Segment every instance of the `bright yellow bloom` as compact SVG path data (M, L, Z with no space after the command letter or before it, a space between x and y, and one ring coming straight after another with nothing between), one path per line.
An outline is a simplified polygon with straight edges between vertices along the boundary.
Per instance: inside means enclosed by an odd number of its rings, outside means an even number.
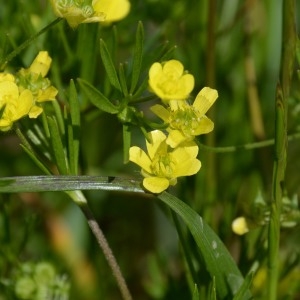
M33 97L31 92L27 88L20 93L18 87L15 82L9 81L4 81L0 82L0 130L5 131L11 129L13 123L28 114L33 104Z
M167 137L162 131L154 130L149 133L149 138L151 142L146 142L148 155L141 148L134 146L129 149L129 160L139 165L142 169L141 173L145 177L143 181L143 186L149 191L153 193L159 193L167 189L171 185L176 185L178 177L193 175L197 173L201 167L201 162L196 158L198 153L198 146L192 142L183 144L183 145L174 149L169 148L166 142Z
M217 91L208 87L204 87L198 94L192 106L185 101L181 101L173 100L169 102L170 107L166 108L161 105L155 105L151 107L151 110L165 122L169 126L168 129L169 135L167 139L167 144L174 148L178 146L180 143L193 140L195 136L208 133L212 131L214 127L214 123L205 115L208 110L215 102L218 96Z
M150 68L149 73L149 86L152 92L154 93L165 102L172 100L183 100L187 98L194 87L194 77L190 74L185 73L183 65L179 61L175 60L171 60L162 64L157 62L153 64Z
M58 92L56 88L52 86L50 80L44 76L46 76L50 68L52 60L47 51L40 51L30 66L26 69L22 68L17 74L17 82L19 86L20 91L25 89L29 89L32 93L34 97L34 103L29 113L29 118L36 118L41 114L43 110L39 103L54 100Z
M58 17L65 18L70 26L75 29L79 24L83 23L102 22L111 22L120 20L124 18L129 13L130 7L130 2L127 0L95 0L91 1L85 0L50 0L55 13Z
M249 225L245 217L237 217L232 223L232 231L238 235L243 235L248 232L249 232Z

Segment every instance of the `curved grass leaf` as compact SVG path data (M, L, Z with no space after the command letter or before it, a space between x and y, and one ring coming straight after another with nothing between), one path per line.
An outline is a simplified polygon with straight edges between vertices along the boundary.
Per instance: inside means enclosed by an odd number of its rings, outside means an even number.
M156 196L172 209L176 213L180 216L188 227L198 247L205 262L206 267L212 278L215 278L217 293L221 299L229 299L237 293L244 281L244 279L236 265L232 257L222 242L216 234L192 208L174 196L166 192ZM250 291L247 291L240 300L246 300L251 299Z
M185 203L167 192L164 192L156 197L171 208L174 212L180 216L192 234L204 260L207 269L215 281L215 285L219 299L233 299L234 295L239 295L234 299L247 300L251 299L251 294L248 288L249 282L244 283L244 279L230 254L222 242L216 234L194 210ZM122 191L145 193L137 181L112 177L71 176L25 176L23 177L8 177L0 178L0 193L19 192L57 191L86 190L99 190Z

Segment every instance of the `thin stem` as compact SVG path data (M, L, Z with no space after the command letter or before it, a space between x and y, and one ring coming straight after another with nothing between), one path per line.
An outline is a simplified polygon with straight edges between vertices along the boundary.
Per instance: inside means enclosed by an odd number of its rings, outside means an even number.
M132 300L132 297L128 288L126 282L118 264L105 236L93 214L89 207L87 202L84 196L81 191L72 191L67 193L79 206L81 210L86 218L89 226L99 245L106 259L117 282L121 295L124 300Z
M287 123L288 99L294 62L296 46L295 11L295 0L283 0L282 19L283 19L282 36L282 48L280 74L280 82L277 87L276 93L275 110L275 153L273 175L271 213L270 218L268 238L268 300L277 300L277 292L279 273L279 256L280 234L280 219L282 203L282 199L284 192L285 173L287 157Z
M275 144L275 139L270 139L263 141L259 142L249 143L241 145L234 146L218 147L211 147L198 142L197 143L199 147L201 150L210 151L217 153L228 153L243 150L250 150L271 146ZM288 142L296 140L300 138L300 133L296 133L288 136L287 137Z
M61 18L57 18L38 32L32 36L24 42L14 50L1 61L1 65L0 70L4 70L7 64L24 49L31 44L31 42L38 38L41 35L47 31L52 27L62 20Z

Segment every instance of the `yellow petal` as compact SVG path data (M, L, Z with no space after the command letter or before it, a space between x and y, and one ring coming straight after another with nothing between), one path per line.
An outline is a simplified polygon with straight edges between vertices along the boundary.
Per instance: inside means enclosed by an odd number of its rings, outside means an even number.
M13 122L11 120L5 119L0 119L0 130L3 131L7 131L12 128Z
M1 72L0 75L0 82L7 81L9 81L14 82L15 80L14 76L12 74L8 73Z
M47 51L40 51L32 63L29 68L29 71L33 73L39 74L43 77L45 77L49 70L52 60Z
M143 169L149 173L151 173L151 168L150 170L151 162L151 161L146 153L140 148L136 146L134 146L129 149L129 160L135 163L141 167Z
M180 80L183 83L181 83L184 88L184 93L185 95L189 95L193 89L194 87L194 79L193 75L189 74L185 74L185 76L184 74ZM185 96L182 99L187 97Z
M177 60L169 60L163 64L163 72L167 74L171 74L176 78L177 78L181 77L184 71L184 68L181 62Z
M58 94L58 90L54 87L52 86L50 86L44 90L39 89L38 94L36 100L38 102L50 101L55 100L56 95Z
M150 144L147 140L146 144L148 153L151 160L152 160L156 153L159 147L160 148L162 144L166 139L166 138L165 134L162 131L158 130L154 130L154 131L149 132L149 137L151 141L151 143Z
M30 110L28 114L29 118L37 118L43 111L43 109L41 107L34 105Z
M19 119L28 114L33 104L33 97L31 91L27 90L24 90L20 95L16 109L15 114L13 117L13 121L15 121Z
M197 127L194 132L195 137L196 136L201 134L205 134L211 132L214 128L214 124L209 118L204 115L205 116L202 116Z
M8 81L2 81L4 82L0 82L0 104L1 106L11 100L16 99L19 97L19 92L18 87L14 82Z
M174 174L173 172L174 177L189 176L196 174L200 169L201 167L201 162L197 159L193 158L195 159L189 159L184 161L183 160L181 164L177 164L176 167L175 169L174 167Z
M165 178L155 177L148 177L143 179L143 186L149 191L153 193L160 193L167 189L169 186L169 180Z
M128 14L130 10L130 2L127 0L94 0L92 6L96 13L104 13L105 15L105 22L111 22L118 21L126 17Z
M156 104L151 107L150 106L150 110L154 113L160 118L164 121L167 122L169 120L170 114L170 113L164 106Z
M218 93L217 90L209 88L210 87L204 87L198 94L193 104L194 107L198 110L200 114L205 115L208 110L214 103L218 97Z
M170 130L169 133L168 137L166 141L166 142L170 147L175 148L181 143L185 141L187 138L181 131L177 130Z

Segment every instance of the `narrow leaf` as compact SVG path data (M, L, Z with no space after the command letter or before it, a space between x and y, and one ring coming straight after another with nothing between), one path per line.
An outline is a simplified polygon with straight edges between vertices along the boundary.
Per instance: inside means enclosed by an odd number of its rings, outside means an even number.
M126 79L124 69L124 65L122 64L120 64L119 69L119 74L120 82L122 90L123 93L126 98L128 95L128 91Z
M142 22L139 22L136 33L136 38L134 52L133 58L132 75L131 81L130 94L134 94L133 93L138 82L141 70L143 52L144 36L144 30Z
M82 79L77 79L78 82L82 90L93 104L98 108L103 111L112 114L117 114L119 111L118 107L111 103L109 99L105 97L102 93L89 83L86 81Z
M62 137L59 131L58 125L55 119L49 117L48 120L49 127L50 133L50 137L54 156L57 167L61 175L62 174L67 175L68 173L68 166L64 148L62 141Z
M115 67L110 54L105 43L101 38L100 41L100 52L103 63L110 82L114 87L120 91L121 91L121 87L117 74Z
M212 278L215 277L217 292L220 298L224 299L227 297L228 299L238 291L244 280L232 257L220 239L215 233L194 210L174 196L166 192L156 196L180 216L188 227L198 246L207 268ZM251 298L250 290L240 299L247 300Z

